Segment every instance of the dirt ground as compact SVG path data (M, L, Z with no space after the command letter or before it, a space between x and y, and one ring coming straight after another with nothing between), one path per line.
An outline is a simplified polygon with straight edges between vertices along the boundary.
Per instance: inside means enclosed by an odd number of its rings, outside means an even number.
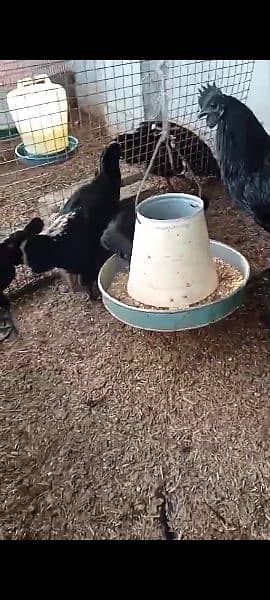
M269 403L270 389L269 368L270 342L260 320L261 300L259 295L250 295L246 306L222 322L200 330L173 334L157 334L130 329L113 319L98 302L93 304L81 296L65 293L61 282L55 281L48 286L12 302L20 326L21 338L1 343L1 352L0 527L2 539L166 539L166 523L178 539L270 539L270 422ZM208 217L210 236L233 245L244 253L253 265L264 266L270 254L268 237L244 216L237 213L225 198L220 186L211 187L211 206Z

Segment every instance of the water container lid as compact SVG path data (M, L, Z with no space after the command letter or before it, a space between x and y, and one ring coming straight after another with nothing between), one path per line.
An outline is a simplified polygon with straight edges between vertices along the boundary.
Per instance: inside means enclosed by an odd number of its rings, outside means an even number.
M40 92L48 91L54 89L63 89L61 85L53 83L50 79L47 74L42 74L32 77L24 78L17 81L17 86L6 94L7 99L20 96L25 96L30 93L37 92L42 91Z
M47 81L52 85L51 81L47 74L45 73L46 74L35 75L33 78L31 77L24 78L17 81L17 89L23 88L41 83L45 83Z

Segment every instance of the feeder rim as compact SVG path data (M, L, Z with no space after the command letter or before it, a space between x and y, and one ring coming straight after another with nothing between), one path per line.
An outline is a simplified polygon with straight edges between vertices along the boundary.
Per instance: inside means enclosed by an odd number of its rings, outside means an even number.
M121 317L120 321L124 324L135 329L154 332L157 333L170 333L182 332L199 329L206 326L210 325L215 324L222 321L226 318L230 316L236 312L236 308L232 308L230 312L229 312L224 316L220 316L211 321L201 325L188 326L188 328L184 329L175 329L177 330L169 329L154 329L150 327L145 327L147 326L142 327L139 325L132 324ZM116 318L114 314L110 309L110 308L106 306L106 310L115 318ZM167 313L164 309L163 313ZM162 313L160 310L158 314ZM159 311L154 311L157 312Z
M138 312L143 312L157 314L170 314L183 312L187 312L199 310L203 307L211 306L216 305L233 296L246 286L250 276L250 267L249 263L243 254L238 251L227 244L217 241L219 240L209 239L210 245L217 245L226 248L231 251L232 250L238 254L241 258L245 267L245 274L242 282L237 289L233 291L229 294L222 298L215 300L211 302L206 302L203 304L196 304L196 306L187 307L183 308L167 309L168 308L162 309L149 309L130 305L122 302L111 295L104 289L101 280L101 269L98 276L98 286L103 296L105 296L109 301L113 300L113 302L122 307ZM112 261L117 255L114 255L109 258L108 261ZM215 254L213 252L213 258L215 258Z
M202 200L199 196L178 192L173 193L158 194L145 199L139 203L136 207L136 215L138 215L146 222L156 224L171 224L180 222L182 223L191 219L200 214L204 211L204 204ZM180 196L185 199L196 202L198 209L196 213L182 217L170 219L159 219L151 218L146 216L140 212L140 208L144 205L148 204L152 200L163 198L175 198Z

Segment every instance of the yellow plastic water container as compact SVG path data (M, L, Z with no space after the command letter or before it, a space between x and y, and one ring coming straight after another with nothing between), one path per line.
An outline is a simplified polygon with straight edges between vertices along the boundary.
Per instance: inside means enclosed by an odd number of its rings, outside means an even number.
M28 154L37 155L49 154L65 150L68 146L68 109L67 98L65 90L61 85L52 83L48 75L37 75L32 78L26 78L18 81L16 89L12 90L7 95L7 103L11 114L22 139L25 149Z

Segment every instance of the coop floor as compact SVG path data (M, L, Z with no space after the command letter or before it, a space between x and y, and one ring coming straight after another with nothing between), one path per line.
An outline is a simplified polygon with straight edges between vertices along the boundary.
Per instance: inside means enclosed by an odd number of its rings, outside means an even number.
M165 487L168 497L167 514L171 529L182 539L217 539L270 538L270 421L269 404L270 390L269 367L270 345L259 319L260 297L250 297L248 305L223 322L204 329L172 335L134 331L115 321L99 303L91 305L84 298L63 293L61 282L57 281L48 287L22 298L13 304L21 329L21 340L4 342L0 347L2 376L1 391L1 534L3 539L163 539L164 533L160 518L161 500L155 496L160 485ZM227 242L244 252L253 265L264 265L270 253L268 238L242 215L238 215L221 196L221 188L216 187L211 190L212 203L208 218L211 237Z

